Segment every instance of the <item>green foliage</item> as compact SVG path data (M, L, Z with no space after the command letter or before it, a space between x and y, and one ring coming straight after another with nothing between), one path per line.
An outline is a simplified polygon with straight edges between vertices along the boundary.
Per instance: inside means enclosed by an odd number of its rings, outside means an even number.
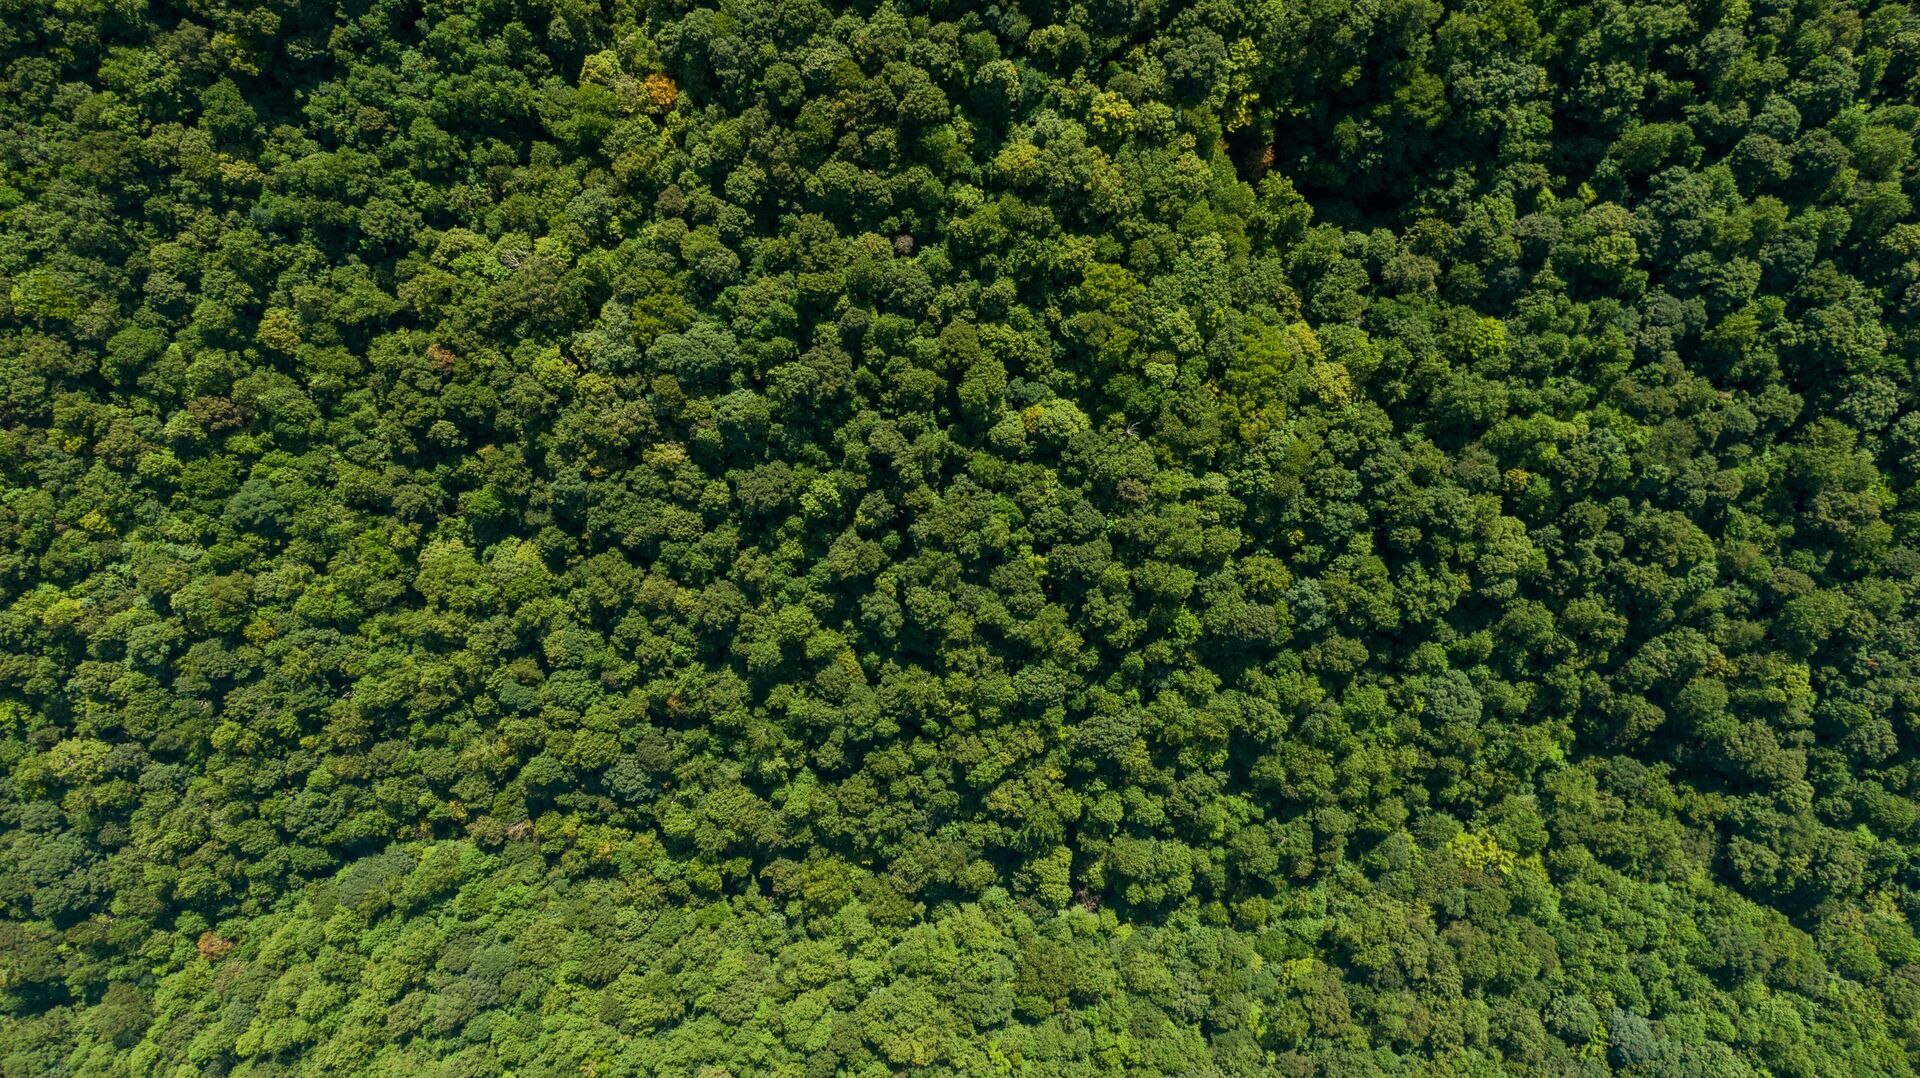
M0 1072L0 1076L354 1074L1165 1074L1910 1075L1920 1063L1920 756L1920 436L1914 363L1920 358L1920 17L1904 3L1463 2L1133 5L318 3L139 5L8 0L0 25Z

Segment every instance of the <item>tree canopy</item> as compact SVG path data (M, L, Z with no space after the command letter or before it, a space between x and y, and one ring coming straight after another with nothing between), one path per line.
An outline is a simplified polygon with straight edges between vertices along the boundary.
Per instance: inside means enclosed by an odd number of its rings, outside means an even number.
M0 1078L227 1075L1361 1075L1902 1076L1920 1069L1920 565L1920 11L1884 0L882 0L166 0L0 0Z

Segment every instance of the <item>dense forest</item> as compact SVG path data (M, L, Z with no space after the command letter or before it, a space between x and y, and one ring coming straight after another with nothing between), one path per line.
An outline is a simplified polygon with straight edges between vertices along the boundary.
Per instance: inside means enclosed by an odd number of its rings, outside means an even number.
M1920 1070L1920 166L1920 11L1882 0L716 0L0 0L0 1076L1502 1075L1899 1076Z

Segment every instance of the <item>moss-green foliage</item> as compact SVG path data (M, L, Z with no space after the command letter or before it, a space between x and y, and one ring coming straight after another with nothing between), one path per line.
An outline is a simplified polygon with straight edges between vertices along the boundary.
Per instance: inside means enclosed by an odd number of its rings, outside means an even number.
M0 1076L393 1075L1909 1075L1920 1060L1920 680L1920 335L1920 14L1879 0L932 3L267 0L263 3L0 0Z

